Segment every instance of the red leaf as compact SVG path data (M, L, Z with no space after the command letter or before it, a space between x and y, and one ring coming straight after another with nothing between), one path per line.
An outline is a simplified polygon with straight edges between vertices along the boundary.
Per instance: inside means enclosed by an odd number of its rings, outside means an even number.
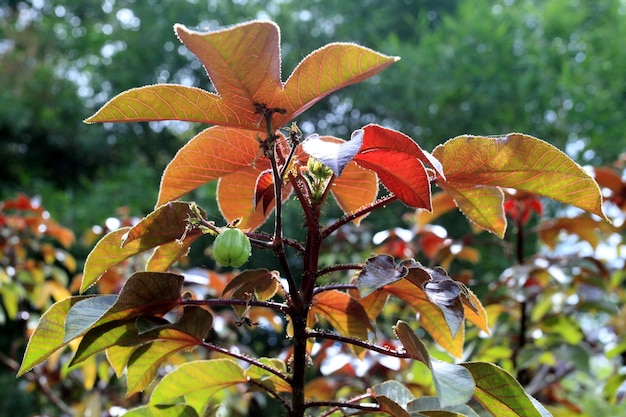
M271 170L264 170L258 177L255 186L254 200L253 204L256 209L260 203L262 203L263 213L266 214L270 205L274 200L274 184L272 172Z
M375 171L384 185L402 201L409 206L431 210L431 204L430 177L422 162L432 164L437 172L443 176L442 170L438 161L424 151L407 136L395 130L387 129L377 125L369 125L362 128L363 135L361 148L358 154L354 157L354 161L365 168Z

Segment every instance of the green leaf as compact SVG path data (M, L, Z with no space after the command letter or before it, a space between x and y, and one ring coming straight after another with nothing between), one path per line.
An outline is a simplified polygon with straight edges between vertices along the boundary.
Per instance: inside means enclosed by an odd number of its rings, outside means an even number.
M491 363L484 363L477 362L461 364L470 371L476 384L476 388L474 396L489 412L499 417L547 417L551 414L546 410L524 391L523 387L512 376L502 369Z
M213 395L221 390L234 385L247 382L243 369L235 361L228 359L213 359L215 360L194 361L186 363L176 369L165 376L155 387L150 399L150 404L168 403L177 398L194 394L202 395L207 400Z
M71 362L70 366L81 362L90 356L116 345L125 346L135 346L172 337L166 332L172 329L186 333L179 338L187 343L190 335L193 339L195 344L200 344L212 326L212 315L201 307L193 306L185 306L183 313L179 321L173 324L163 324L144 332L139 331L137 321L120 320L104 324L89 330L82 339L75 355Z
M475 383L469 371L462 366L432 359L431 362L431 367L433 374L433 378L442 407L454 406L467 403L471 398L475 388Z
M407 409L411 414L412 417L414 412L420 412L427 416L447 416L451 417L456 416L479 417L478 413L472 409L467 404L463 404L445 407L441 405L439 398L435 397L424 396L416 399L407 404ZM433 412L448 413L446 414L433 414Z
M438 397L442 407L451 407L467 403L470 399L474 391L475 385L472 377L468 370L459 365L453 364L431 359L427 349L422 342L405 322L399 320L393 330L402 343L406 352L414 358L424 363L431 370Z
M166 405L147 405L131 409L126 412L123 416L130 417L198 417L198 415L193 408L185 404L170 404Z
M372 394L381 407L381 410L390 414L396 417L411 417L407 411L407 404L415 398L409 389L402 384L396 381L391 380L372 386Z
M291 392L291 385L283 379L272 373L258 366L252 365L245 371L244 375L259 384L275 392ZM260 358L259 361L263 364L269 366L286 375L287 375L287 366L283 360L272 358Z
M105 350L112 346L119 345L133 345L138 337L138 332L137 327L134 321L114 321L97 327L87 332L81 341L77 350L69 366L78 364L95 354Z
M439 185L450 193L466 216L477 225L502 237L506 226L502 205L501 187L512 188L551 198L577 207L606 219L602 207L602 197L598 185L583 169L565 154L550 144L531 136L515 133L495 138L465 135L454 138L434 149L433 154L442 164L446 175L446 181L438 181Z
M77 296L64 299L52 305L42 316L28 342L22 362L17 374L18 377L22 375L45 360L53 353L60 348L66 345L64 341L64 336L65 332L64 327L66 316L73 305L90 297L86 296Z
M466 404L446 407L442 406L438 397L425 396L416 399L407 404L407 409L411 414L412 417L416 412L420 412L427 416L446 417L480 417L477 413Z
M175 241L182 245L182 241L187 240L193 241L204 234L200 229L188 229L190 219L195 219L199 216L206 217L206 213L192 203L179 201L173 201L160 206L130 229L122 242L122 248L136 240L141 240L140 247L155 247Z
M118 297L111 295L95 297L78 303L69 311L65 325L65 340L69 341L83 334L92 328L112 321L129 318L140 314L149 315L157 315L166 313L174 307L180 298L180 294L184 278L176 274L152 272L139 272L132 275L124 285Z

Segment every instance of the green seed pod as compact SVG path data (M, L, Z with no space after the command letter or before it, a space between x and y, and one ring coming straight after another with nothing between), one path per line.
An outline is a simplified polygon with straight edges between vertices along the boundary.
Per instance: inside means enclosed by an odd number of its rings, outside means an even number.
M238 267L244 264L248 259L251 253L251 246L249 238L238 228L227 228L220 233L216 238L213 245L213 257L218 263L224 266L229 266Z

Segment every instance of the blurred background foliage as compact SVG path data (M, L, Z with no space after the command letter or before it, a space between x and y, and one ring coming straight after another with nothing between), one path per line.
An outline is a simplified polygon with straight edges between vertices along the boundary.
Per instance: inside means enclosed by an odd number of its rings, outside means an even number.
M272 19L282 30L283 81L306 54L332 41L355 42L389 55L399 55L401 60L376 77L343 90L318 103L297 121L304 132L349 138L350 132L372 121L410 134L425 150L463 133L493 135L515 131L527 133L553 143L583 165L607 165L619 160L626 147L624 108L626 101L626 2L622 0L465 0L365 0L356 5L343 0L97 0L33 1L0 0L0 200L20 202L44 223L51 218L80 237L74 245L56 242L55 256L65 255L64 259L45 257L48 246L41 246L38 236L19 236L18 246L45 281L70 283L97 235L116 225L105 224L107 218L123 223L151 212L156 199L160 174L177 149L203 127L181 122L87 125L82 122L108 100L125 89L156 83L178 83L212 89L200 63L177 41L171 26L178 22L203 31L253 19ZM481 260L477 265L471 251L455 257L452 269L458 279L468 270L481 270L471 286L482 297L515 260L502 255L503 247L484 234L472 237L469 224L456 213L449 213L440 218L451 238L431 254L436 264L449 257L452 243L479 248ZM365 222L359 230L345 229L325 259L351 252L353 257L342 261L359 262L370 254L375 233L396 227L405 208L397 204ZM3 297L16 297L36 311L46 306L41 295L30 291L30 269L23 273L19 285L3 289ZM2 352L16 351L12 340L28 330L11 321L18 312L5 310L7 325L3 327ZM196 191L193 196L208 212L218 216L213 185ZM399 257L425 253L423 229L418 253L404 246L384 247ZM295 211L286 212L288 233L297 236L301 219ZM190 265L212 266L202 247L193 251ZM0 414L12 415L28 401L0 403ZM492 357L483 351L486 360L498 360L497 338L490 342L476 338L476 344L490 344ZM533 233L525 249L529 256L536 252L538 238ZM532 363L538 352L521 352L520 362ZM621 275L602 291L615 291L622 283ZM73 255L78 265L69 267L61 261ZM18 198L19 193L40 197L34 202ZM587 387L585 379L571 379L570 384ZM616 394L625 376L612 382ZM406 227L411 228L416 219L405 216ZM252 260L252 267L264 265L264 260ZM595 275L608 276L603 269ZM503 280L496 287L507 288Z

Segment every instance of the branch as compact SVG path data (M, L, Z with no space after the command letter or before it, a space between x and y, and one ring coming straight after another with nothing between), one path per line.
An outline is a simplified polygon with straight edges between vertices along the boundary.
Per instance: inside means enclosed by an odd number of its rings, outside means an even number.
M352 263L350 264L340 264L334 265L320 269L317 273L317 277L319 277L336 271L355 270L359 270L363 269L363 264Z
M250 306L267 308L285 313L289 313L291 309L287 304L264 301L240 299L219 299L186 300L180 302L181 305L202 305L210 307L221 306Z
M202 342L202 346L209 350L223 354L248 363L252 365L256 366L273 374L290 384L292 380L289 376L282 373L274 368L264 364L249 356L233 352L227 349L218 346L211 343Z
M366 349L389 356L406 359L412 359L412 356L403 351L394 350L387 347L376 345L370 342L360 340L331 333L316 331L312 331L308 330L306 335L310 338L321 338L333 340L365 348Z
M366 206L352 213L346 215L339 219L335 222L322 231L321 235L324 240L327 237L342 226L354 220L359 217L369 213L385 206L399 199L394 194L390 194L380 199L374 203Z
M322 292L334 290L344 290L357 289L357 286L354 284L330 284L324 286L316 287L313 292L313 295L316 295Z
M62 400L52 389L48 382L49 379L44 375L41 374L39 370L36 368L30 372L25 374L24 377L35 384L39 388L52 404L58 408L63 414L71 416L75 415L76 411L69 405ZM4 363L8 367L15 371L19 370L20 366L18 362L1 352L0 353L0 361Z
M370 398L371 398L371 394L367 393L356 397L349 400L345 402L325 401L314 401L306 403L306 408L321 407L333 407L327 411L320 415L320 417L326 417L331 415L342 408L348 408L371 411L381 411L380 405L371 403L363 403L357 404L357 402Z
M289 413L292 409L289 403L276 392L273 390L254 380L250 379L247 379L249 383L254 385L268 393L278 400Z

